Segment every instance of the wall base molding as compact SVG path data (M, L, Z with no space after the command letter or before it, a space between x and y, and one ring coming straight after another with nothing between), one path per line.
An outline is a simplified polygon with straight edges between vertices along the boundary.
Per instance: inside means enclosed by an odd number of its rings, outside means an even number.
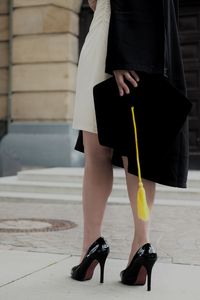
M84 154L77 152L74 148L78 132L78 131L71 128L71 123L63 122L44 122L13 122L9 127L9 131L2 139L0 145L0 176L8 176L15 175L16 173L24 168L32 168L39 167L37 168L54 167L79 167L84 165Z

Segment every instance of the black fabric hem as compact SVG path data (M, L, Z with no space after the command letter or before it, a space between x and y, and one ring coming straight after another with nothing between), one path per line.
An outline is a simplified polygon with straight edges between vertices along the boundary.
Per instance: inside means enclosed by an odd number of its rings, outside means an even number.
M158 176L154 176L145 172L142 173L142 178L148 180L162 185L180 188L187 188L187 176L183 176L184 180L176 179L177 180L172 180L168 178L166 179L161 179L159 175ZM122 157L120 161L120 154L118 153L114 150L113 153L112 161L112 165L120 168L124 168L122 159ZM74 149L77 151L84 153L84 149L83 140L82 130L79 130L79 134ZM177 159L182 159L186 160L189 158L186 156L177 156ZM128 169L128 172L133 175L138 176L138 175L137 171L133 172Z

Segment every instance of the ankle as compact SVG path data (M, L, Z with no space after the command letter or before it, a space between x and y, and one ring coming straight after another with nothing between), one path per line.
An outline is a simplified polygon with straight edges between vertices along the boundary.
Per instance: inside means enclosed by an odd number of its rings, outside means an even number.
M138 248L142 246L147 243L150 243L150 241L149 237L145 236L147 237L135 237L132 243L132 246L138 246Z
M81 263L83 259L87 252L89 248L94 242L95 241L102 235L100 234L98 234L96 235L84 237L83 242L82 250L80 260Z
M128 266L136 253L139 249L141 247L145 244L149 242L149 240L146 236L145 239L143 236L142 238L134 237L134 239L132 243L131 249L128 260L127 266Z
M83 251L87 251L90 246L102 235L99 233L95 234L94 236L94 234L89 236L84 237L83 240Z

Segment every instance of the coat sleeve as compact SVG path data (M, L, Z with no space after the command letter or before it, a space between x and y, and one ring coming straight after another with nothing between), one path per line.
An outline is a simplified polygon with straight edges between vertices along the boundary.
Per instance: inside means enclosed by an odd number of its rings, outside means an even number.
M178 26L179 16L179 0L173 0L175 12L177 24Z
M136 1L130 0L111 0L111 15L108 36L108 42L107 51L105 72L112 74L114 70L120 69L144 71L147 72L162 73L164 68L164 22L162 1L160 0L149 1L145 0Z

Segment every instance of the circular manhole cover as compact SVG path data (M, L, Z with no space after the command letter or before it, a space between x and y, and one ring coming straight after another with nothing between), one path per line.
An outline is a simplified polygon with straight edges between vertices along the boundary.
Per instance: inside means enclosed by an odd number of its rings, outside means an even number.
M77 226L78 225L73 222L68 220L57 219L53 219L33 218L20 218L16 219L0 219L0 232L7 232L5 233L14 232L41 232L50 231L67 230L73 228Z

